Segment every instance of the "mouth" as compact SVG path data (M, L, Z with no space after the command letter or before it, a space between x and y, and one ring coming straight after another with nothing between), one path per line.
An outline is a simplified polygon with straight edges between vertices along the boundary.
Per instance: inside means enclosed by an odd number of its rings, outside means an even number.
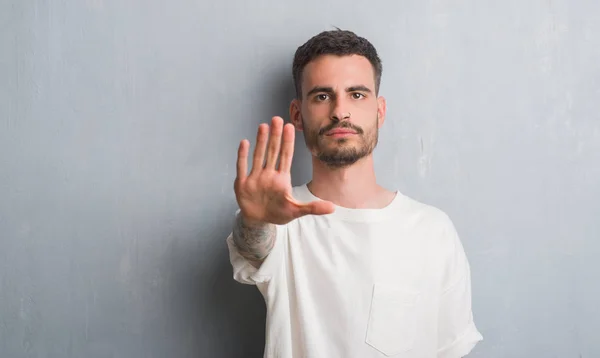
M355 135L358 133L354 131L349 129L335 129L325 133L326 136L335 138L344 137Z

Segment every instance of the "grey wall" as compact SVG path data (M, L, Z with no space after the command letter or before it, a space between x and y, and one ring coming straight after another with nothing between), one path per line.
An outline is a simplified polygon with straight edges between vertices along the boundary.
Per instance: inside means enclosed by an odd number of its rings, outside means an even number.
M317 32L337 26L354 30L376 44L384 61L382 92L388 99L389 113L376 154L377 172L382 184L444 209L454 219L472 264L475 319L485 339L470 356L490 358L524 357L600 358L600 267L600 2L571 0L447 1L440 0L304 2L160 0L2 1L0 9L0 358L129 357L260 357L263 348L265 307L256 288L234 283L224 241L236 207L232 188L237 145L243 137L254 138L256 126L276 115L286 115L291 94L290 67L294 49ZM294 165L294 185L310 179L310 159L300 140Z

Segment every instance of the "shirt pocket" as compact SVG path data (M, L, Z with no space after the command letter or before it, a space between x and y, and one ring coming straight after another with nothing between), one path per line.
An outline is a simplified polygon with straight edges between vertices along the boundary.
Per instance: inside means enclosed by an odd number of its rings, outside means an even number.
M416 329L416 319L417 317L416 308L419 292L414 290L398 286L387 284L377 283L374 284L366 336L366 343L387 356L393 356L411 350L415 341Z

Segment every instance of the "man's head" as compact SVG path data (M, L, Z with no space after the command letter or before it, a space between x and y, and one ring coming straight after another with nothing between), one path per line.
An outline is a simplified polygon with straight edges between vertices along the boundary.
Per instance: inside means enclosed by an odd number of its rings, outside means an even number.
M293 72L296 96L290 107L291 120L298 130L304 131L305 142L313 155L332 168L341 168L346 167L371 154L378 142L378 131L383 123L385 115L385 99L378 94L382 70L381 62L373 45L368 41L349 31L335 30L320 33L298 48L294 57Z
M354 32L339 30L325 31L313 37L297 49L294 57L292 70L293 74L293 79L297 98L302 100L302 76L306 65L321 55L328 55L343 56L356 55L364 57L370 62L373 68L374 81L376 94L378 94L382 73L382 64L375 48L367 39L357 36Z

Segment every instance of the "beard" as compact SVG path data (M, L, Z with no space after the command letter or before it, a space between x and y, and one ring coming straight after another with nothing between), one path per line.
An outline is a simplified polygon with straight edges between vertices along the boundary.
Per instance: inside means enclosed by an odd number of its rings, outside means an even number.
M378 142L378 115L371 126L365 130L349 122L335 122L327 126L320 129L310 129L305 132L305 142L308 148L315 157L332 169L338 169L350 166L373 152ZM342 128L350 129L356 132L356 135L346 138L330 138L326 137L325 133L333 129L337 129ZM304 128L307 128L305 121Z

